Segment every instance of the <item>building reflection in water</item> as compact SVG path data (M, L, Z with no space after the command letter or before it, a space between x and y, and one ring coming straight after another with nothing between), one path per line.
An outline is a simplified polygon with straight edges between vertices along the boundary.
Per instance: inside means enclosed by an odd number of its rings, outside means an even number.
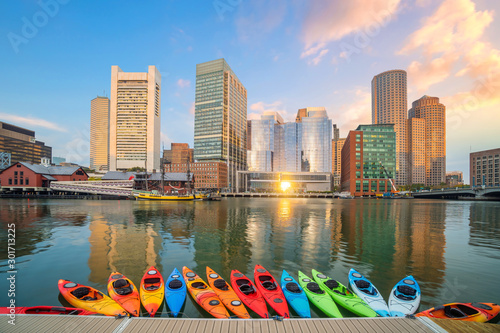
M482 253L483 255L498 259L500 258L500 233L497 231L500 230L500 206L496 203L481 203L480 205L472 203L470 207L469 220L469 225L470 229L469 236L469 245L482 248ZM484 251L483 249L490 249L494 251Z

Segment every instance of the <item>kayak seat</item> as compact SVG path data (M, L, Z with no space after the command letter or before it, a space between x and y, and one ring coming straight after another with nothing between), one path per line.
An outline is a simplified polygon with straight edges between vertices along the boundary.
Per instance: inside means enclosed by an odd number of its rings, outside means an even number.
M115 292L119 295L126 295L131 294L133 290L132 289L129 284L129 286L115 289Z
M120 279L113 282L113 287L115 291L118 295L127 295L131 293L132 293L132 288L130 284L127 280L123 279Z
M368 282L364 280L357 280L356 279L355 284L358 288L358 289L364 293L371 295L375 295L376 293L371 286L372 285Z
M175 279L175 280L170 281L168 286L169 286L170 289L177 289L181 288L183 284L182 283L180 280Z
M206 289L207 287L205 283L201 282L195 282L191 284L192 287L198 289Z
M275 283L271 281L265 281L261 283L264 288L268 290L275 290L277 287Z
M296 293L301 293L300 289L297 284L293 282L290 282L286 284L285 287L289 292Z
M127 280L123 279L119 279L113 282L113 287L116 288L120 288L124 287L129 286L129 284Z
M334 288L338 288L339 284L336 280L330 279L328 280L324 283L328 288L333 290Z
M467 315L469 316L474 315L475 315L480 312L479 311L465 304L457 304L456 307L461 311Z
M248 295L254 292L254 288L250 285L246 284L243 284L239 286L239 289L243 294Z
M400 299L405 300L413 300L415 299L416 291L414 288L404 285L399 285L395 291L395 296Z
M219 289L224 291L229 290L228 286L225 280L221 279L216 279L214 282L214 286Z
M144 284L153 284L160 283L160 278L148 278L144 279Z
M76 298L81 299L86 296L90 293L90 289L86 287L79 287L71 292Z
M317 294L323 294L326 292L322 290L321 290L318 284L314 282L309 282L306 287L310 291Z
M450 306L445 306L444 308L444 312L447 317L452 318L464 318L468 316L460 310L456 308L454 308Z

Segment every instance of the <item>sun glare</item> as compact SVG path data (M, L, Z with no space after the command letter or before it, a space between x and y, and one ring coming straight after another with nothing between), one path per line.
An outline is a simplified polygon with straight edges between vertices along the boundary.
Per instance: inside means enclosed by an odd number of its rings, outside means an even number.
M284 192L288 190L291 186L292 185L288 182L281 182L281 190Z

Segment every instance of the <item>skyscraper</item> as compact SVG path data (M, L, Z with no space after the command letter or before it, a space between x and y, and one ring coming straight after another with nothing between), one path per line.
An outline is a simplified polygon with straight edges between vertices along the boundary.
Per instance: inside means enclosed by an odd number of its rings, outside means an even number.
M90 168L99 171L109 171L109 105L110 107L109 98L99 96L91 100L90 143Z
M408 184L426 184L426 126L425 119L415 118L410 118L408 121L408 145L409 143L408 173L409 177Z
M247 161L249 171L264 171L269 172L273 171L273 160L277 146L275 144L275 139L279 140L279 136L275 134L276 125L284 123L282 117L276 112L266 112L262 115L260 120L251 120L251 126L253 133L253 141L251 145L252 149L248 151Z
M196 65L196 74L195 118L194 141L194 158L198 161L225 161L228 166L228 187L236 191L236 179L238 170L247 170L247 139L246 135L247 123L247 90L223 58Z
M161 75L155 66L149 66L147 73L143 72L124 72L117 66L112 66L111 77L110 122L110 171L123 170L134 167L147 167L148 172L160 168L160 148L161 86Z
M301 117L302 131L302 160L303 162L302 171L311 172L331 172L332 166L332 121L328 117L325 107L310 107L306 109L306 116L301 115L302 109L297 113L297 122Z
M446 123L445 106L439 102L439 98L425 95L423 97L413 102L412 107L408 113L409 119L418 118L425 120L425 184L428 186L438 185L446 182Z
M391 70L375 75L372 81L372 124L394 124L394 128L396 135L396 184L400 185L404 185L408 182L407 172L408 174L407 165L408 152L407 139L407 73L403 70Z

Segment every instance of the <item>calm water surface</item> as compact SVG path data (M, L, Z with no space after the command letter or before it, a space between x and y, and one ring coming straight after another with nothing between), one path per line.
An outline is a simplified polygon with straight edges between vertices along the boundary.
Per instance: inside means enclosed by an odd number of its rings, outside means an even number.
M246 199L237 198L213 202L185 202L34 200L0 199L1 236L0 273L5 277L7 270L7 224L16 223L16 305L24 306L69 304L58 294L57 279L64 278L105 291L110 272L118 271L130 278L138 285L146 269L154 264L166 278L175 267L188 266L205 279L205 267L209 266L228 280L231 269L237 269L252 277L255 264L262 264L279 280L283 268L296 277L298 269L308 273L314 268L346 284L348 270L353 267L370 279L386 298L395 283L406 275L414 275L423 290L420 310L451 301L471 302L476 301L500 303L498 280L500 273L500 202L484 202L413 200ZM184 309L185 317L209 317L189 296ZM7 281L4 277L0 281L0 306L8 306ZM324 317L320 311L313 308L313 317ZM168 316L165 304L161 316Z

